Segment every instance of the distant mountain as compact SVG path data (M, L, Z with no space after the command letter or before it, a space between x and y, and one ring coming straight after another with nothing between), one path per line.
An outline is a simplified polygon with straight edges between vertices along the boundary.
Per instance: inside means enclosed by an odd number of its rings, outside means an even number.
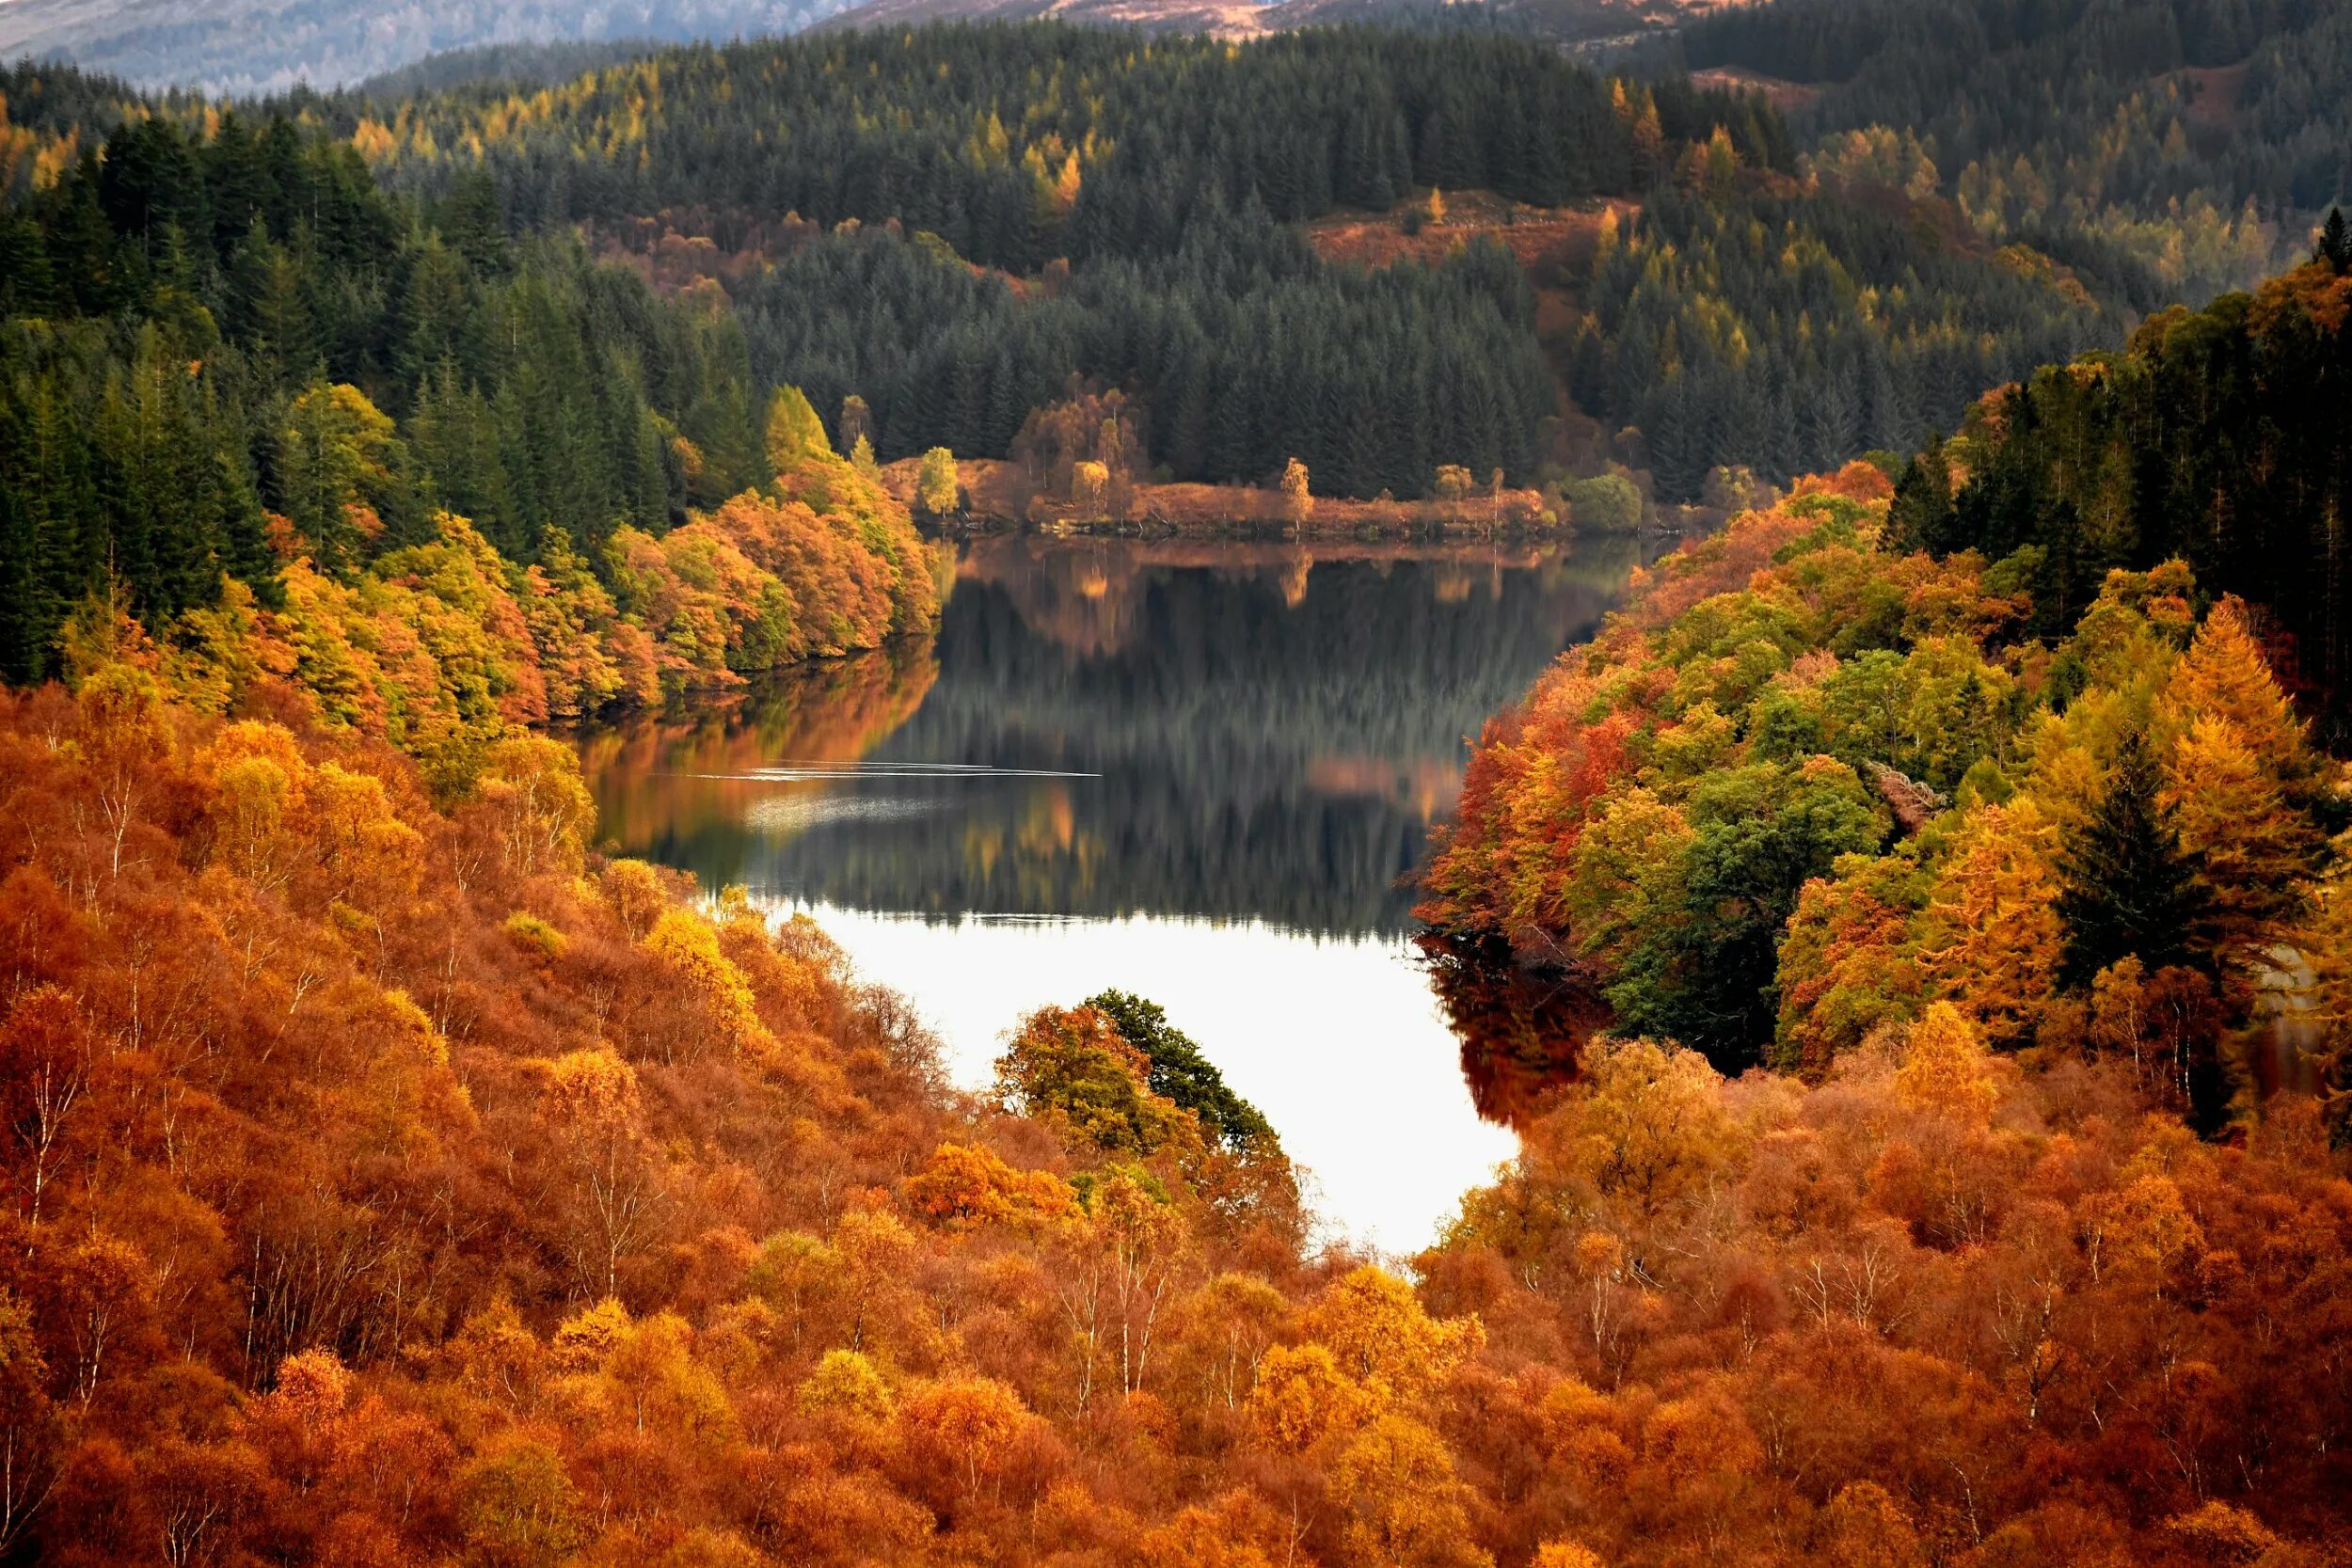
M1731 0L1278 0L1262 6L1247 0L866 0L835 12L821 24L829 28L898 26L937 21L1012 21L1046 18L1100 25L1136 25L1158 31L1206 32L1228 38L1255 37L1306 26L1370 23L1430 30L1466 28L1582 42L1647 32L1722 7Z
M222 94L269 93L306 82L325 88L398 71L443 52L487 50L493 66L505 64L495 46L631 40L680 41L796 32L838 8L839 0L0 0L0 59L55 56L147 87L189 86Z
M836 12L820 24L826 27L889 27L944 21L1012 22L1046 19L1102 26L1136 26L1162 32L1209 33L1227 38L1249 38L1280 28L1267 21L1278 8L1240 0L867 0Z
M1628 39L1664 28L1747 0L1284 0L1277 8L1280 27L1365 23L1438 28L1471 28L1585 44Z
M628 42L674 42L792 33L813 25L897 26L933 21L1015 21L1052 17L1070 22L1244 38L1304 26L1372 22L1428 30L1469 28L1582 42L1645 33L1726 4L1726 0L1281 0L1263 7L1248 0L869 0L846 8L843 0L0 0L0 60L55 56L144 87L191 87L220 95L267 94L306 83L323 89L391 75L402 88L428 88L484 74L549 82L616 58Z

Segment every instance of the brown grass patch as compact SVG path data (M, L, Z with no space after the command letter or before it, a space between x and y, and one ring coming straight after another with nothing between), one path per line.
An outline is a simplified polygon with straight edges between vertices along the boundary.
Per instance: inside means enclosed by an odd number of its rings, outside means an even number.
M1410 260L1432 265L1480 237L1493 238L1508 247L1524 269L1538 274L1574 264L1588 254L1599 232L1604 214L1615 209L1622 226L1639 212L1638 204L1615 200L1577 208L1545 208L1514 201L1488 192L1443 193L1447 214L1443 223L1422 225L1417 233L1406 233L1406 215L1426 204L1425 192L1389 214L1343 213L1316 220L1307 227L1309 241L1326 261L1377 268Z
M1785 111L1804 105L1819 98L1823 89L1818 85L1798 83L1772 77L1740 67L1720 67L1692 72L1691 79L1694 85L1708 88L1758 92L1777 109Z
M2176 76L2187 100L2186 117L2191 123L2225 129L2236 123L2249 67L2247 62L2223 67L2185 69Z

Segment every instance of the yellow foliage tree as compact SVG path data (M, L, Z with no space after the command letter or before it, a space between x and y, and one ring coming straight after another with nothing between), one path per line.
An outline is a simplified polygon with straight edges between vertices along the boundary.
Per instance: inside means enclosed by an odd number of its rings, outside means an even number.
M2055 865L2058 836L2030 798L2020 796L2006 805L1984 805L1967 815L1959 843L1931 896L1922 960L1939 989L1994 1039L2008 1042L2028 1034L2044 1003L2053 994L2065 937L2055 907L2059 886Z
M1334 1489L1349 1510L1343 1536L1352 1560L1371 1568L1491 1568L1493 1558L1474 1544L1464 1503L1470 1490L1459 1481L1444 1441L1426 1425L1391 1414L1375 1419L1342 1452L1333 1469Z
M1078 1212L1075 1196L1069 1183L1050 1171L1016 1171L989 1148L943 1143L921 1171L907 1179L902 1190L908 1206L916 1213L936 1222L952 1225L988 1225L1029 1217L1052 1219L1073 1217Z
M646 950L662 959L678 978L684 990L707 1008L720 1039L731 1053L739 1054L766 1041L767 1033L758 1017L751 987L739 968L723 954L717 930L703 915L673 907L660 917L643 942Z
M1108 467L1104 463L1091 460L1078 460L1072 467L1072 499L1073 507L1082 518L1097 518L1102 515L1108 496L1110 479Z
M1311 1338L1330 1349L1341 1370L1380 1398L1412 1400L1426 1392L1485 1342L1484 1327L1476 1318L1438 1321L1428 1316L1407 1284L1377 1267L1367 1265L1350 1272L1327 1289L1305 1316L1304 1326Z
M2185 654L2175 662L2157 699L2155 726L2159 742L2182 736L2199 718L2218 721L2231 728L2270 776L2281 780L2304 777L2312 766L2307 725L2297 717L2250 630L2244 604L2233 596L2223 598L2209 613Z
M1256 1382L1244 1406L1251 1433L1261 1444L1283 1453L1303 1454L1337 1434L1354 1431L1378 1408L1379 1399L1345 1373L1328 1348L1313 1343L1272 1348L1262 1357Z
M1280 480L1280 487L1288 518L1295 523L1303 523L1311 516L1315 500L1310 490L1310 477L1307 466L1294 455L1288 459Z
M2273 942L2307 904L2310 873L2322 860L2323 837L2308 816L2288 803L2280 775L2266 764L2239 725L2201 714L2177 737L2166 761L2159 802L2172 813L2182 846L2209 892L2214 936L2237 957Z
M957 510L960 498L960 484L953 452L945 446L934 446L923 454L918 471L917 500L924 510L935 516L944 516Z
M844 1348L828 1351L813 1372L797 1387L796 1402L803 1412L824 1418L875 1426L889 1419L896 1406L891 1391L871 1360L861 1353Z
M1589 1548L1575 1541L1548 1542L1539 1546L1532 1563L1532 1568L1606 1568L1602 1560Z
M1970 1022L1950 1002L1933 1002L1908 1030L1904 1059L1895 1077L1896 1093L1908 1104L1943 1113L1967 1125L1984 1124L1999 1094L1989 1070L1989 1059Z
M1627 1204L1641 1214L1659 1213L1700 1193L1739 1148L1738 1129L1722 1106L1720 1077L1699 1053L1648 1040L1596 1041L1588 1047L1585 1061L1587 1086L1530 1132L1523 1160L1547 1185L1568 1181Z
M489 748L477 779L477 790L498 821L501 849L508 868L522 877L549 873L569 878L580 871L586 838L595 822L595 804L580 776L578 758L570 749L546 736L529 736L503 740Z

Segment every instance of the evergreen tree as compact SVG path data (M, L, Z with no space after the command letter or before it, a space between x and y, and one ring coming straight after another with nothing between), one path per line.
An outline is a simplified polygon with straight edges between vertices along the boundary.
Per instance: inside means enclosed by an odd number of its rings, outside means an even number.
M2343 207L2331 206L2316 251L2316 259L2325 262L2339 276L2352 270L2352 228L2348 228Z
M1234 1151L1279 1152L1274 1128L1255 1106L1232 1091L1217 1068L1205 1057L1194 1041L1168 1022L1161 1006L1133 994L1112 989L1091 997L1084 1004L1107 1017L1121 1037L1149 1060L1148 1087L1200 1117L1207 1132Z
M2160 800L2163 778L2143 735L2136 730L2124 739L2103 795L2081 826L2062 836L2057 909L2066 933L2061 976L2069 986L2086 986L2099 972L2123 958L2137 958L2149 972L2189 960L2209 901L2181 844L2173 815Z
M1896 552L1947 547L1946 530L1951 514L1952 499L1949 464L1941 436L1931 435L1924 450L1912 459L1898 481L1884 529L1884 545Z

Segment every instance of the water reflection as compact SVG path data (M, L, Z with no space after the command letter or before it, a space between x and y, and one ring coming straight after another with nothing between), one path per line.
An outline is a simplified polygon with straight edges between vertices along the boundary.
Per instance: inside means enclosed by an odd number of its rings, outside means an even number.
M1448 1014L1479 1039L1490 1015L1441 964L1436 994L1411 942L1409 877L1457 790L1468 735L1614 604L1635 558L1630 543L1539 547L1077 541L1009 535L966 546L935 642L817 667L734 699L582 742L604 835L615 846L818 914L871 977L904 990L945 1036L962 1082L985 1083L1000 1035L1022 1010L1115 985L1153 996L1262 1108L1320 1180L1324 1208L1348 1231L1395 1248L1422 1244L1458 1193L1511 1149L1506 1131L1541 1079L1531 1039L1562 1022L1537 1009L1502 1052L1456 1047Z
M1584 1042L1611 1021L1610 1008L1591 986L1571 974L1521 967L1502 942L1464 942L1427 933L1416 939L1434 994L1459 1046L1459 1069L1480 1117L1517 1131L1544 1111L1571 1075Z

